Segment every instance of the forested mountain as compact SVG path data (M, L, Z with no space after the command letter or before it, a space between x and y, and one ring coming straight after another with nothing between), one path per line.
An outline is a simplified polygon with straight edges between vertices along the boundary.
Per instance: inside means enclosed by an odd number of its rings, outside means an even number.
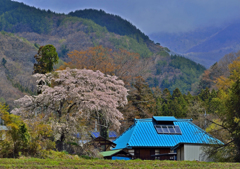
M35 90L35 85L34 80L31 76L32 72L32 68L34 60L32 56L35 55L36 47L25 39L9 33L4 32L0 32L0 75L1 79L0 80L0 102L7 102L11 106L13 106L13 102L16 98L23 97L24 93L33 94Z
M235 73L232 73L232 75L238 75L239 59L240 55L240 51L239 51L235 53L233 52L227 54L223 57L217 62L204 72L200 79L196 92L196 94L200 92L201 90L206 88L206 87L212 90L213 89L217 89L217 79L219 79L220 78L222 82L231 75L231 72L236 71ZM234 70L235 69L237 70Z
M14 50L23 52L12 55L5 50L8 48L2 48L1 51L7 54L3 57L7 60L6 67L10 66L8 60L15 58L14 66L19 68L17 71L27 76L31 74L34 60L33 56L37 53L37 47L44 45L51 44L55 46L60 58L65 61L68 61L68 53L75 50L81 51L89 49L89 47L95 47L101 45L105 48L109 48L115 51L122 49L140 54L140 61L145 64L141 69L141 74L151 87L160 87L162 90L167 87L172 92L177 86L183 94L193 89L193 84L197 82L199 77L206 68L190 60L180 56L171 56L169 49L153 43L149 38L129 22L117 16L105 13L104 11L91 10L87 10L72 12L68 15L54 13L54 12L37 9L20 3L7 0L0 1L0 30L13 33L4 35L4 39L9 38L24 38L29 47L22 47L17 45L18 41L9 41L8 46L15 45L19 46ZM34 92L32 86L34 83L28 78L20 82L25 81L25 83L21 83L24 92ZM9 82L16 84L19 80L12 78ZM20 72L21 65L26 65ZM22 57L24 57L24 60L15 60ZM113 22L106 22L110 20ZM24 75L22 79L26 78ZM17 87L19 92L19 87ZM8 100L8 98L3 99Z
M138 40L138 42L149 40L149 37L143 33L128 21L123 19L119 16L111 14L109 14L102 10L88 9L84 9L86 10L78 10L74 12L70 12L69 14L70 16L74 16L82 18L89 19L102 26L102 27L106 27L109 32L112 32L123 36L126 35L133 38Z
M189 58L197 62L202 64L207 67L209 67L222 58L226 54L233 52L237 52L240 48L240 43L239 45L240 37L239 29L240 27L240 23L239 19L234 21L230 22L217 27L215 26L211 26L197 29L192 31L179 33L155 33L149 36L153 39L168 47L174 51L180 53Z

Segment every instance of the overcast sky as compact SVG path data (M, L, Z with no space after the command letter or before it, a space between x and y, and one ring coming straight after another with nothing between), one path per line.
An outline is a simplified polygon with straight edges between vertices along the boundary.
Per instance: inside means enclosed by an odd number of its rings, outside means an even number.
M162 31L167 32L171 32L188 31L196 28L201 26L212 25L219 25L224 23L228 21L240 18L240 0L16 0L14 1L22 2L28 5L43 9L49 9L56 12L61 13L68 13L76 10L89 8L96 9L102 9L108 13L116 14L129 21L141 30L146 34L150 34L154 32L158 32Z

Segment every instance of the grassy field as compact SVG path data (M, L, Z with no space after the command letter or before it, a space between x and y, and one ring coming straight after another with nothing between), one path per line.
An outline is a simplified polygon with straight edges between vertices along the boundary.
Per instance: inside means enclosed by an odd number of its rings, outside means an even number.
M240 163L211 163L201 162L193 161L195 162L183 161L151 161L133 160L129 161L111 160L88 160L84 159L74 160L63 160L41 159L37 159L32 158L28 159L0 159L0 169L5 168L58 168L62 169L71 168L107 168L105 169L112 168L119 168L123 169L127 168L136 168L140 169L155 168L216 168L221 169L236 168L240 168Z

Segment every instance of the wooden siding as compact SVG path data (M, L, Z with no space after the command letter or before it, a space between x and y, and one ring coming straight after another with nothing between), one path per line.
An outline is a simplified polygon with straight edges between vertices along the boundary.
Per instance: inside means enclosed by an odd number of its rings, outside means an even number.
M161 148L163 149L155 148L135 148L131 149L125 150L132 154L135 159L140 158L138 159L147 160L170 160L170 157L169 156L153 157L150 155L156 155L161 154L170 153L170 148Z

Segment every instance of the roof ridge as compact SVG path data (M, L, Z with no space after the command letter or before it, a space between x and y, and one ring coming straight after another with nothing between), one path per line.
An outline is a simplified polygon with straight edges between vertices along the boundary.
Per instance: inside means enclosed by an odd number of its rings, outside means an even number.
M125 133L133 127L135 126L135 123L132 125L120 135L113 141L115 142L117 140Z
M137 120L136 122L135 120L135 127L127 143L128 146L130 144L128 143L132 140L131 139L135 132L136 128L138 124Z

